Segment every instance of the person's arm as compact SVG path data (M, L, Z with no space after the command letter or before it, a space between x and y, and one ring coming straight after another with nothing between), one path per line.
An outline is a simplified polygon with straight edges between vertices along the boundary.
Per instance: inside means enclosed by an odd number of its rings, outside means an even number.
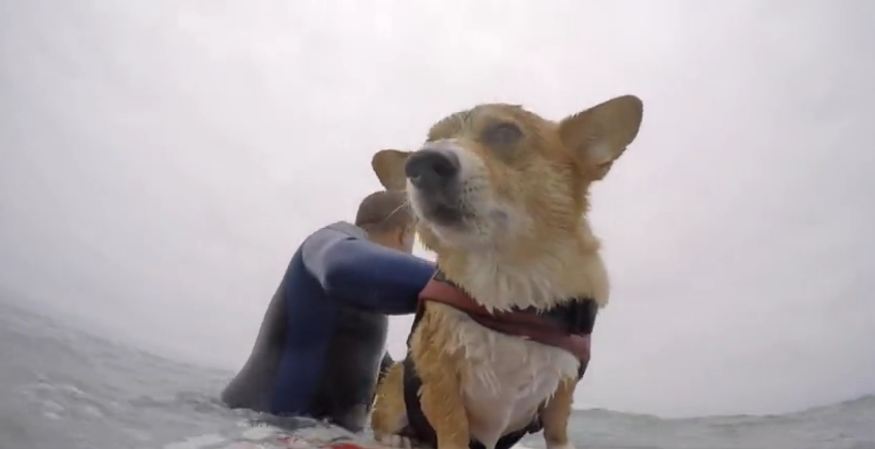
M435 272L435 267L432 263L415 256L381 246L364 239L355 238L336 231L326 230L311 236L303 246L303 261L306 268L318 281L327 294L356 307L390 315L415 313L418 295Z

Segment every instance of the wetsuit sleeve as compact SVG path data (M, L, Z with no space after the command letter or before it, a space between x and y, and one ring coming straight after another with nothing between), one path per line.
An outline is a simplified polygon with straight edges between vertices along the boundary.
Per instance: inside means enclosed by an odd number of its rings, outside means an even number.
M434 273L435 266L424 259L378 245L364 239L360 239L337 232L326 231L313 235L304 245L303 260L308 271L321 285L327 295L355 307L389 315L415 313L418 295Z

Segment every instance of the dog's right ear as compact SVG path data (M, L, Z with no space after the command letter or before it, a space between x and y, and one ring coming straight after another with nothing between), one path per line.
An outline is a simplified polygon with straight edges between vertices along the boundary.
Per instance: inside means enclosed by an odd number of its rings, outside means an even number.
M640 98L630 95L625 95L599 104L584 111L565 118L560 123L559 131L561 140L571 151L589 177L594 180L602 179L609 171L613 163L636 137L642 120L643 106Z
M377 152L372 159L371 165L381 184L388 190L403 191L406 187L406 178L404 166L408 157L411 153L392 149L386 149Z

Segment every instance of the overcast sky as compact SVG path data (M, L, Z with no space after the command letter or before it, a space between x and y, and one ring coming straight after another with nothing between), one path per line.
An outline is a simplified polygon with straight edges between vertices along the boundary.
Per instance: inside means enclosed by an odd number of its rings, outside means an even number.
M639 138L592 193L594 229L602 238L613 286L611 302L597 321L592 365L577 395L577 406L680 416L703 414L783 412L875 393L875 277L873 125L875 94L875 2L859 1L607 2L323 1L0 1L0 285L7 300L26 301L109 338L196 363L236 370L247 356L265 308L295 248L307 234L332 221L351 218L361 197L380 187L368 164L374 150L417 147L430 124L448 113L486 101L513 101L554 120L620 94L633 93L644 99L645 115ZM402 355L409 318L392 322L390 350Z

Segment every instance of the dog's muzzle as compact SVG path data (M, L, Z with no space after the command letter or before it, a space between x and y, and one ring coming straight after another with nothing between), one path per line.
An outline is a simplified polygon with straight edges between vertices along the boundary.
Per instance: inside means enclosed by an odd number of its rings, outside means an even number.
M459 179L461 168L458 156L452 151L447 149L426 147L410 155L405 165L405 173L415 191L418 204L427 219L443 224L449 224L457 222L464 217L460 207L460 183Z
M426 148L416 152L410 156L405 165L405 174L414 186L421 191L432 193L444 190L457 181L460 169L459 159L455 154L447 150L431 149Z

